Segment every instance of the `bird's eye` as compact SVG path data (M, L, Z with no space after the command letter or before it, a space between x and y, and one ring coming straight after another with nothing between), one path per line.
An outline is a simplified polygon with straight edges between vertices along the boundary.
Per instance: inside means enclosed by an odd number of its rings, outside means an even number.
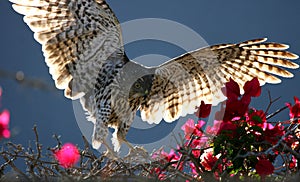
M135 83L134 87L135 85L135 88L139 89L141 86L139 83Z

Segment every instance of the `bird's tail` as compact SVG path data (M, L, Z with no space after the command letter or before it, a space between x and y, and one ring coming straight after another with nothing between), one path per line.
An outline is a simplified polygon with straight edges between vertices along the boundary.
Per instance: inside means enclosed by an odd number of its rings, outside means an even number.
M101 146L103 142L103 135L100 135L103 133L99 132L98 128L99 129L95 123L94 130L92 137L92 145L94 149L98 150Z

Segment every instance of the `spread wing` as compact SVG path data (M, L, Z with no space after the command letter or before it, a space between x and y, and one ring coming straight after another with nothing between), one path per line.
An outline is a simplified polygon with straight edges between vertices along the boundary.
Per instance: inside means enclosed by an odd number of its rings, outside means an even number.
M69 98L75 99L80 97L89 91L94 85L99 71L111 61L113 65L110 68L122 61L124 57L123 45L119 23L114 14L104 0L10 0L13 4L14 10L21 14L25 15L24 20L34 33L34 37L42 46L46 62L49 67L49 71L55 81L56 87L60 89L65 89L65 96Z
M217 45L197 50L183 55L177 58L171 60L161 65L156 69L155 76L148 101L140 107L142 119L151 123L158 123L163 119L167 122L171 122L187 114L193 114L200 104L202 99L207 104L217 104L225 99L221 91L221 87L231 78L237 82L241 87L247 81L251 80L254 77L258 77L260 84L271 83L275 84L281 81L277 76L286 77L293 77L293 74L282 68L286 68L297 69L299 65L288 60L298 59L297 55L287 52L288 46L283 44L275 43L270 43L264 42L268 39L258 39L235 44L227 44Z

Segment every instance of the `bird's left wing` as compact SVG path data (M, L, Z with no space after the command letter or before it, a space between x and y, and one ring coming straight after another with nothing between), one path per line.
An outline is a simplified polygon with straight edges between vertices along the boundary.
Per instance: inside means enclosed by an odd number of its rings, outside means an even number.
M221 87L231 78L237 82L241 86L252 78L257 77L261 85L268 83L279 83L281 80L275 76L290 77L294 75L281 67L294 69L299 67L299 65L288 60L298 58L298 56L285 50L289 47L284 44L264 42L268 39L257 39L235 44L225 44L212 46L194 51L173 59L157 67L148 100L140 107L142 119L151 123L158 123L163 119L169 123L187 114L193 114L202 101L208 104L217 104L225 99L221 91Z
M124 60L124 53L120 27L119 22L112 11L104 0L10 0L13 4L14 10L21 14L25 15L24 20L34 33L34 37L42 46L46 62L49 67L49 71L55 81L56 87L65 90L65 96L69 98L76 99L87 93L93 88L100 71L105 66L110 68L114 68L114 64L118 64L117 60L121 62Z

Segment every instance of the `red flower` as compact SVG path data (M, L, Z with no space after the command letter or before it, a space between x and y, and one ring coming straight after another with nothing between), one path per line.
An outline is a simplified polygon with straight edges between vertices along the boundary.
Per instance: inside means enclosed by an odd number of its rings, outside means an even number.
M211 171L212 169L215 165L218 160L219 159L215 156L214 156L212 151L207 151L209 152L205 152L201 157L201 165L206 169L204 170Z
M166 176L167 175L163 173L165 172L159 167L155 168L151 168L153 169L149 172L152 174L156 173L154 174L158 175L158 179L160 180L164 180Z
M292 106L290 103L286 103L286 104L289 108L290 109L290 113L289 114L291 119L295 118L299 118L300 116L300 103L299 98L297 98L296 96L294 97L295 105ZM299 119L298 121L300 121Z
M289 135L284 138L284 139L287 145L288 146L292 148L293 150L297 150L299 147L299 140L296 136L292 135Z
M8 128L9 123L10 119L10 114L8 110L4 110L0 115L0 140L3 136L5 138L9 138L10 136L10 132Z
M234 138L236 136L237 132L236 133L237 127L237 125L230 121L224 122L226 121L223 121L220 126L219 130L217 134L219 135L220 134L224 134L232 138Z
M259 110L251 109L248 114L248 122L252 125L263 127L264 125L265 122L266 124L266 116L263 110Z
M233 118L238 117L243 117L247 111L248 109L249 103L245 103L241 100L227 100L226 105L226 107L223 120L226 121L231 121Z
M256 97L260 96L261 92L261 89L260 84L257 78L253 78L251 81L247 81L244 86L243 88L244 92L244 96L249 97ZM227 98L231 100L235 100L239 98L241 96L240 91L239 85L233 80L230 77L230 81L225 84L226 88L226 90L222 90L224 94Z
M259 175L264 177L265 176L273 173L274 171L274 167L271 162L268 159L260 158L259 159L256 165L255 164L256 173L259 174Z
M299 147L299 141L296 141L291 144L291 148L294 150Z
M241 96L240 91L239 85L233 80L230 77L230 81L225 84L226 89L224 89L226 90L222 89L223 93L228 99L232 99L235 100L239 98Z
M166 154L166 158L168 162L175 161L179 160L180 157L177 155L173 149L171 149L169 154L165 153Z
M60 165L65 168L69 168L74 166L79 160L80 159L80 155L78 150L77 147L70 143L67 143L63 145L61 149L54 152L54 155L57 160L58 160Z
M251 97L257 97L259 96L261 92L261 88L259 84L258 78L254 78L250 81L246 82L243 88L244 90L244 95L240 98L241 95L239 85L231 79L230 80L230 81L226 83L226 88L225 92L224 89L222 90L228 98L226 102L226 107L224 115L224 121L229 121L233 119L231 118L238 117L243 117L247 111L249 105L251 101Z
M297 164L297 160L294 155L293 157L292 155L292 158L290 162L289 163L289 168L292 169L296 168Z
M256 97L260 96L261 92L261 89L260 84L257 78L253 78L251 81L247 81L244 86L243 88L245 92L244 95L245 97L245 95L249 97Z
M177 154L172 148L169 153L166 152L162 149L161 149L157 151L152 155L152 158L156 160L160 160L162 162L171 162L178 161L180 158L179 154ZM183 169L183 163L181 163L179 167L180 170ZM175 163L173 164L171 165L175 167L177 166L177 163Z
M275 126L271 125L273 124L265 123L265 131L263 132L264 140L268 141L269 142L274 145L278 142L278 141L284 134L284 127L280 124L276 124Z
M205 104L204 101L201 101L201 105L200 106L195 114L198 118L204 118L208 117L211 111L212 104Z
M201 149L202 149L209 146L208 139L208 137L204 136L197 138L192 141L189 146L189 148L190 148L194 149L192 150L192 154L193 154L195 158L199 158L201 154ZM187 145L190 141L189 140L186 144L186 147Z

